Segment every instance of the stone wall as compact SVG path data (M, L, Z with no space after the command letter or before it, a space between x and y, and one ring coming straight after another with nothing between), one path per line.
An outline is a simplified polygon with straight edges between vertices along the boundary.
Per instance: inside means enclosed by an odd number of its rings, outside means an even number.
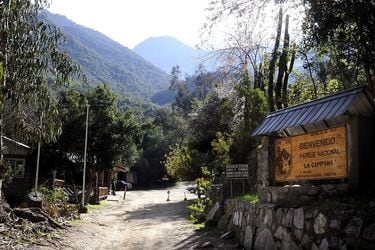
M369 213L353 209L348 209L344 210L336 209L330 212L320 209L312 207L282 208L272 204L267 204L253 205L249 202L233 199L225 201L224 214L219 220L218 227L224 230L230 230L235 231L240 241L246 249L356 249L375 249L375 224Z
M343 184L338 184L308 185L296 185L274 186L262 188L258 188L260 203L272 203L276 205L289 206L293 207L296 206L296 201L301 202L308 201L314 199L320 199L329 198L340 197L346 194L348 190L348 184L342 183Z

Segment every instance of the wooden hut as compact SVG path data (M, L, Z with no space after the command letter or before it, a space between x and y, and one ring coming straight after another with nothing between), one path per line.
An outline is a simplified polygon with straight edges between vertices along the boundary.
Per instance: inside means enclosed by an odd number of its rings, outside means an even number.
M4 158L7 163L11 166L13 173L13 177L12 181L4 186L3 191L8 200L13 201L21 201L30 190L33 184L34 174L32 169L26 167L26 159L31 150L30 147L7 137L3 136L4 148Z

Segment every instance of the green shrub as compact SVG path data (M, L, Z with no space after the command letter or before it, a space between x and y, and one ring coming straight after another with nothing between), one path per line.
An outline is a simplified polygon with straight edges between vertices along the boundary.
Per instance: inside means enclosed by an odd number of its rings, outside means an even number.
M241 201L242 200L248 201L253 204L257 204L259 202L259 198L258 194L246 194L240 197Z
M200 199L196 199L192 204L187 206L187 207L190 211L189 219L195 224L201 223L205 221L205 211L206 207L204 201Z
M62 188L56 188L52 189L45 186L40 186L37 190L43 194L43 200L47 202L58 202L65 201L66 199L66 194Z

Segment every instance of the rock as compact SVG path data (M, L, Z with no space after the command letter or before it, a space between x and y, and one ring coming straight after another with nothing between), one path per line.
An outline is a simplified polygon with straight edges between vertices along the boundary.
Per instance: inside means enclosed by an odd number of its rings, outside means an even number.
M247 226L245 231L245 235L243 243L245 249L250 249L252 248L253 238L253 234L251 226Z
M329 193L334 190L335 190L335 185L331 184L327 184L325 185L321 185L322 188L324 192Z
M239 210L237 220L235 225L240 227L242 223L242 217L243 213L244 212L240 211Z
M283 210L282 208L278 208L276 211L276 222L278 226L280 226L282 222L283 214Z
M289 250L294 249L293 246L294 245L295 245L290 234L288 233L287 233L283 235L283 239L281 241L282 244L281 249L284 250Z
M308 235L306 234L304 234L303 238L302 236L301 244L304 248L305 249L311 249L312 245L312 241Z
M261 227L263 226L263 222L265 214L264 208L260 207L258 211L256 221L256 225L257 227Z
M335 219L331 219L329 225L329 227L333 229L338 230L340 229L340 226L341 222Z
M359 237L360 234L363 226L363 222L360 218L356 217L353 217L347 226L346 226L344 230L346 234L357 237Z
M320 246L319 247L320 250L329 250L329 244L327 240L327 239L324 238L321 242Z
M318 194L319 192L319 191L318 187L314 186L311 186L307 194L310 196L314 196Z
M312 230L313 225L312 227L313 223L313 221L309 220L310 221L306 221L305 224L305 231L308 232L312 231L313 229Z
M314 232L317 234L324 234L326 232L327 220L327 219L323 214L319 213L315 219L314 224Z
M291 228L292 224L292 222L294 214L294 210L292 209L288 209L286 213L286 215L284 211L284 216L282 220L282 225L287 227Z
M213 206L209 212L206 217L206 223L208 223L212 225L217 225L218 222L223 213L223 211L219 204L219 202L216 202L214 206Z
M301 241L304 234L304 231L303 230L295 229L294 230L294 234L296 238L300 241Z
M274 223L273 218L274 210L272 209L265 209L265 215L264 219L263 224L268 226L270 229Z
M297 244L293 241L291 241L290 248L284 250L292 249L290 250L300 250L300 249Z
M270 202L268 200L269 196L268 198L269 194L268 189L264 188L263 188L261 189L260 189L258 193L259 193L259 201L261 204L266 203Z
M237 211L236 211L233 216L233 222L232 220L233 225L239 226L238 225L239 223L238 222L239 218L238 220L239 216L239 212Z
M341 249L341 246L343 242L343 240L338 238L339 237L331 236L328 240L328 241L330 248L335 249Z
M316 217L318 215L319 211L316 209L314 209L313 212L313 217Z
M350 186L346 183L342 183L344 184L337 184L336 186L337 190L343 192L347 192L349 187Z
M305 218L309 220L313 218L313 210L312 209L308 209L305 213Z
M296 245L292 239L291 235L288 230L287 228L280 226L276 231L275 235L273 236L277 239L280 240L281 244L281 249L289 250L290 249L298 249L297 245Z
M363 239L373 242L375 241L375 224L373 224L365 228L363 233L362 236Z
M222 230L225 230L227 228L229 220L229 216L228 215L224 215L219 219L217 227Z
M299 208L294 211L294 215L293 224L295 228L302 230L304 229L304 210L303 208Z
M287 234L286 229L287 228L280 226L279 226L276 231L274 235L274 237L280 240L284 239L283 238L283 236L286 232Z
M254 245L254 250L272 250L276 249L275 241L271 232L269 229L266 228L259 232L259 233L256 237Z
M315 243L312 243L311 250L319 250L319 249Z

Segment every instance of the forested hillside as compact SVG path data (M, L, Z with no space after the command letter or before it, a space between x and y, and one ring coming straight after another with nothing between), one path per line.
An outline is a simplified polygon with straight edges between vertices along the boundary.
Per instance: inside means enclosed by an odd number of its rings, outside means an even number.
M134 95L149 97L157 92L168 88L168 78L167 74L138 55L126 47L112 40L106 36L92 29L79 25L60 15L50 13L46 11L45 14L47 19L55 25L60 28L66 38L66 42L62 48L69 54L72 59L80 65L83 72L88 78L89 83L97 84L104 83L109 84L114 91Z

